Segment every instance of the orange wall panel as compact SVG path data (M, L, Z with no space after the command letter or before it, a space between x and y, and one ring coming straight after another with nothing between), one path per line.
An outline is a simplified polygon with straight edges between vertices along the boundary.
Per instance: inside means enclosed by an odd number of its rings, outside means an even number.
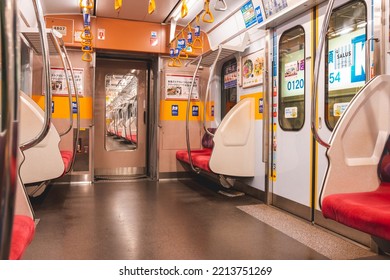
M96 40L96 48L102 49L123 50L128 50L151 53L166 53L166 28L159 24L143 22L122 20L107 18L96 18L96 29L104 29L105 33L105 40ZM152 33L156 33L156 38L152 37Z
M54 26L66 26L68 30L67 33L68 33L66 37L63 37L66 46L72 46L81 48L81 44L75 40L75 32L82 32L83 28L83 21L81 13L80 15L51 15L45 17L46 25L47 28L51 28ZM91 21L91 30L94 35L92 42L93 47L95 47L96 41L95 35L96 33L96 18L92 16ZM72 28L70 23L72 23Z
M124 51L131 51L149 53L158 53L168 55L170 46L169 39L170 26L154 23L135 21L107 18L103 18L91 17L91 29L93 36L92 44L94 49L102 49ZM82 14L78 15L51 15L45 17L47 29L56 26L66 26L67 32L63 39L68 47L81 47L81 44L75 38L75 33L83 31L83 25ZM192 56L196 56L209 50L209 43L206 35L202 31L203 49L195 50ZM104 30L104 39L98 37L98 32ZM157 36L154 38L151 34L155 32ZM181 27L177 27L179 33Z

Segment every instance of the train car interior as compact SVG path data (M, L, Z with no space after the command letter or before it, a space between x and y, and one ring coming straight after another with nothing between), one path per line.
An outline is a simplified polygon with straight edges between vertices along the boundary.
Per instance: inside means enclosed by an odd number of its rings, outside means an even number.
M138 1L72 0L61 1L39 0L1 0L1 20L0 179L0 259L5 260L260 260L326 260L389 260L390 256L390 63L390 2L369 0L147 0Z

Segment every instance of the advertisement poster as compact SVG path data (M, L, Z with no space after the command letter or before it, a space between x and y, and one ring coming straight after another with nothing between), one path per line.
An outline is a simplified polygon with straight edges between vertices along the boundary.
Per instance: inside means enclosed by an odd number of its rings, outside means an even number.
M242 58L242 77L243 81L242 84L243 88L246 88L262 84L263 82L264 59L265 53L263 49L259 51L251 54Z
M224 89L234 88L237 87L237 64L235 63L224 69L225 72L223 73L224 81Z
M364 28L363 28L353 32L349 32L335 38L329 40L328 50L328 73L329 91L342 90L353 88L362 87L365 83L366 78L365 65L365 45L366 37Z
M68 89L65 76L64 69L65 68L51 68L51 84L52 94L57 95L68 95ZM79 96L84 94L83 89L84 91L84 69L73 68L74 72L75 81L78 91ZM70 71L68 71L69 75L69 82L72 93L73 95L74 93L73 87L73 83L71 80L71 76Z
M279 12L288 6L287 1L288 0L263 0L263 4L267 19L270 16L275 14Z
M193 76L181 75L167 74L165 78L165 99L188 99L188 95L189 95ZM199 83L199 77L196 77L192 93L191 99L199 99L199 91L198 87Z
M248 1L241 9L241 12L243 16L246 28L247 28L257 23L257 19L254 7L252 1Z
M304 50L303 49L289 54L281 60L282 69L281 70L283 74L282 81L282 98L287 97L302 95L304 94L304 90L305 84L304 80L305 72Z

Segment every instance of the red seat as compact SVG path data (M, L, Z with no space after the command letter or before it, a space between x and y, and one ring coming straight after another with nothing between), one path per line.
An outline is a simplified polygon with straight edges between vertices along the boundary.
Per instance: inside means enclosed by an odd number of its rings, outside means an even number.
M354 193L343 193L330 195L324 198L322 202L322 210L324 217L329 218L348 226L386 240L390 240L390 155L385 155L380 162L379 175L382 181L380 185L375 191Z
M68 170L72 161L73 156L73 152L71 151L60 151L64 164L64 175Z
M205 148L203 149L193 150L191 151L191 155L192 161L194 166L210 172L212 172L211 171L208 165L211 155L212 151L213 150L209 148ZM180 150L176 152L176 158L181 161L189 164L189 159L187 150Z
M211 172L212 172L210 168L209 167L209 163L211 156L212 151L214 144L212 139L213 137L207 133L205 133L202 138L202 143L203 149L191 150L191 154L192 162L194 166L206 171ZM189 164L188 150L180 150L176 152L176 156L177 160L184 162ZM215 133L216 129L217 128L208 128L208 129L211 133Z
M325 197L322 203L322 211L324 216L351 227L386 240L390 240L390 183L383 182L376 191L368 192L341 194L335 194Z
M19 215L15 215L14 220L12 231L11 243L9 259L12 260L16 260L21 259L24 252L33 239L35 231L35 225L34 221L30 217Z
M131 142L136 144L137 142L137 135L132 135L134 134L127 136L126 135L126 139L130 141L131 141Z

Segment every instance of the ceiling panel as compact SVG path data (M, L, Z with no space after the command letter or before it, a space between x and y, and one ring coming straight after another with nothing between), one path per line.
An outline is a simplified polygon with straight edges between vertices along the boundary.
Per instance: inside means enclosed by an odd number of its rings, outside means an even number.
M175 6L179 0L156 0L156 9L150 16L148 13L148 5L149 1L147 0L138 1L124 0L123 1L122 7L119 13L114 9L114 1L98 0L97 3L96 15L99 17L106 17L142 21L160 23L164 21L167 16Z
M80 13L79 0L63 0L59 1L47 0L41 0L42 9L43 9L45 15L48 14L73 14Z
M181 0L155 0L156 4L156 9L154 13L150 15L147 13L149 0L123 0L122 8L118 13L114 8L114 0L96 0L96 16L101 17L115 18L158 23L163 23L176 5L180 4ZM47 0L41 0L42 6L45 14L80 14L79 0L63 0L59 1ZM210 4L210 8L215 20L214 24L201 23L202 30L207 31L240 7L243 1L231 0L224 0L227 4L228 9L222 12L213 10L216 0L211 0ZM194 5L189 11L188 15L183 19L178 19L178 25L186 26L189 21L193 20L195 16L203 10L204 2L205 1L197 0Z

